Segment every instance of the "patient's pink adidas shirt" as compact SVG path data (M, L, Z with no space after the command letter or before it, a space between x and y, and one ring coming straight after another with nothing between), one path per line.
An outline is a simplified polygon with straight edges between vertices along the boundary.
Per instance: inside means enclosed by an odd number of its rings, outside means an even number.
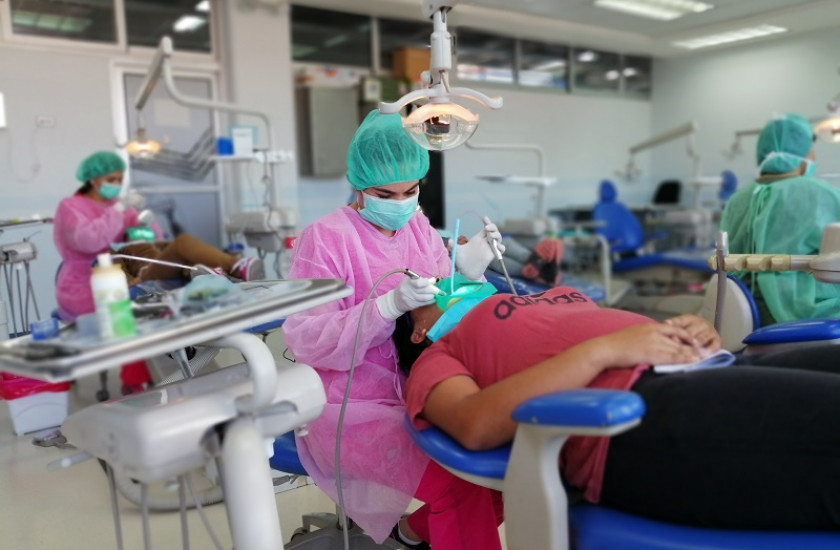
M415 427L422 428L429 426L420 416L427 396L435 385L448 378L458 375L470 376L482 388L542 361L588 339L617 331L630 325L652 321L646 317L630 312L600 307L578 291L568 287L555 287L545 292L526 296L499 294L487 298L467 314L454 329L424 352L411 369L406 388L407 411ZM561 459L565 479L569 484L584 491L584 497L591 502L599 502L609 439L605 437L571 437L564 447ZM633 385L647 365L639 365L634 368L611 369L603 371L587 387L626 390Z

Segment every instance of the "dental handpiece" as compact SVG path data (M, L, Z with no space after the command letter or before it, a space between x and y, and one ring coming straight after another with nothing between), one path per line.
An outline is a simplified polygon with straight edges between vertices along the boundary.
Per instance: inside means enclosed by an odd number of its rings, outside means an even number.
M497 240L490 237L488 237L488 242L495 258L501 266L505 278L511 290L511 294L518 295L513 282L508 272L502 256L502 252L499 248Z
M416 280L423 278L419 274L407 268L402 271L410 278ZM433 285L438 282L438 278L432 277L428 278L429 282ZM435 291L436 294L446 294L436 287L432 287Z

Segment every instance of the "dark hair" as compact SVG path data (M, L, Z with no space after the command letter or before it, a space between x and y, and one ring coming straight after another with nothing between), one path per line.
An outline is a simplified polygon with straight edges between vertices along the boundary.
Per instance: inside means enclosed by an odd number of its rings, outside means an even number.
M91 183L91 181L87 181L76 190L76 193L80 194L84 194L89 192L93 187Z
M413 323L411 319L410 314L406 313L397 319L395 329L392 337L394 341L398 356L399 367L407 376L414 363L425 349L431 345L431 342L427 339L418 344L413 343L410 339L413 329Z

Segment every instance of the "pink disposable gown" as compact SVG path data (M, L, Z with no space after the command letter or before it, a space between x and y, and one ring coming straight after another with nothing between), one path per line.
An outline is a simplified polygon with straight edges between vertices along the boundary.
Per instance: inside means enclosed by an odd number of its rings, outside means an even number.
M130 207L121 212L111 207L111 203L96 201L77 193L71 197L62 200L56 211L53 222L54 229L53 240L63 261L57 277L56 286L56 297L62 317L70 320L79 315L95 311L90 285L92 263L98 254L108 251L111 243L123 241L125 232L128 228L138 224L138 212ZM158 238L162 236L159 228L156 223L152 226Z
M342 431L341 462L345 512L375 540L382 541L407 508L429 460L411 441L404 427L405 407L402 390L404 378L398 368L397 354L392 339L395 322L382 317L373 299L365 300L377 279L388 271L398 268L408 268L425 277L448 275L449 258L441 238L422 213L418 213L392 237L386 237L350 207L344 207L305 228L296 242L293 262L290 271L290 278L340 278L355 290L351 296L290 316L282 327L286 341L296 360L314 367L322 378L328 399L323 414L308 426L310 434L296 439L302 464L321 489L337 502L334 459L338 416L347 381L357 328L362 325L349 401L345 413ZM404 275L394 274L385 278L373 294L374 298L394 289ZM364 321L360 316L365 302Z

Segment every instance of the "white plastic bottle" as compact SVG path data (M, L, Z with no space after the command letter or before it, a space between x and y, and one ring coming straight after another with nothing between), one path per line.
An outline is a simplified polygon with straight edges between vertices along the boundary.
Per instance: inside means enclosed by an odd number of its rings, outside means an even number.
M101 339L130 336L136 334L136 327L125 272L118 266L113 264L110 255L106 253L98 256L98 265L92 269L91 286L94 301Z

